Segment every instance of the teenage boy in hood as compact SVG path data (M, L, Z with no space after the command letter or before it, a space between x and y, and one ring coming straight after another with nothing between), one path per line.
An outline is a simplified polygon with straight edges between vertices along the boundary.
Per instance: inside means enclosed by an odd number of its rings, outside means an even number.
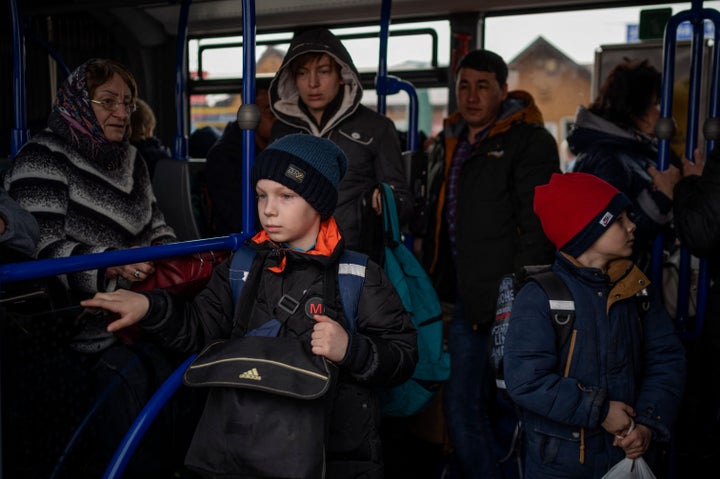
M335 217L342 231L348 248L366 253L381 264L383 248L380 193L378 183L389 183L394 190L400 223L405 225L413 219L414 213L412 197L408 186L397 133L392 121L361 104L362 88L358 72L349 54L338 38L325 28L307 30L295 36L279 70L271 83L269 92L271 109L277 118L271 133L271 141L292 133L304 133L329 139L342 149L348 160L347 173L340 185Z

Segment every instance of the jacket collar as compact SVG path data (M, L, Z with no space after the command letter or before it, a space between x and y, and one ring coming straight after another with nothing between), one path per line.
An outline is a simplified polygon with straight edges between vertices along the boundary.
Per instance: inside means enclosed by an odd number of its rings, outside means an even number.
M648 287L650 282L646 275L629 259L619 259L611 261L606 272L593 268L584 267L577 259L563 252L558 252L556 264L583 283L589 286L597 288L604 287L609 288L607 306L608 311L615 302L629 298L639 293Z
M283 272L287 264L287 257L299 255L309 259L317 260L323 263L328 263L341 253L343 241L341 233L334 218L332 217L321 223L315 246L310 250L303 252L290 248L285 245L279 244L270 239L269 235L263 230L256 234L250 241L258 250L265 250L269 257L274 257L278 259L277 264L267 269L278 273Z
M489 138L495 135L506 132L513 126L519 123L529 123L542 124L544 123L542 115L530 93L521 90L517 90L508 93L508 95L501 105L499 117L491 127L490 131L487 136ZM456 111L447 118L444 123L446 138L455 138L459 137L467 126L465 121L460 113Z

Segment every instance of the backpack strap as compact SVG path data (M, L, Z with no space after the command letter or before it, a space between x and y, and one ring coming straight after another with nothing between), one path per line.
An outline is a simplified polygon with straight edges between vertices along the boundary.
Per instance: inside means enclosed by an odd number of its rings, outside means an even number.
M338 267L338 282L343 309L348 322L348 329L351 334L355 333L357 324L357 317L358 305L365 279L368 256L362 253L345 249L341 255Z
M229 279L233 296L234 304L237 304L238 301L243 288L246 282L254 259L257 253L254 249L241 245L235 252L232 259L229 274Z
M356 320L359 301L364 283L368 259L368 255L345 249L341 255L337 274L340 297L348 323L348 329L352 335L356 330ZM230 266L229 279L235 305L238 301L241 293L247 281L253 261L257 253L254 249L241 245L234 254Z
M556 344L559 352L569 339L572 329L575 317L575 304L572 295L564 281L556 274L552 271L547 271L530 276L529 278L539 284L548 297L551 314L552 323L556 334Z

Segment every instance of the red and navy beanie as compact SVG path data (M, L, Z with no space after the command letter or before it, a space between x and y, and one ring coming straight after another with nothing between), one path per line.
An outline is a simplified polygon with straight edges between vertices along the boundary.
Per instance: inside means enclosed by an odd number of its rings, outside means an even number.
M261 179L273 180L293 190L307 201L313 208L319 212L323 221L331 217L337 204L339 184L347 170L347 160L342 150L330 140L306 134L292 134L276 140L263 150L255 159L252 170L251 179L253 187Z
M548 184L535 187L534 210L541 222L544 232L557 249L577 257L587 250L607 229L620 213L631 208L631 203L627 196L605 181L593 175L585 173L554 173Z

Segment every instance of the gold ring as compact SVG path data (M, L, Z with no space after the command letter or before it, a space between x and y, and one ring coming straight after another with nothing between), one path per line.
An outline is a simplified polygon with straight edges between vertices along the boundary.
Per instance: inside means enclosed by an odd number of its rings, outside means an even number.
M140 278L141 271L138 269L136 269L133 274L134 277L136 278Z

